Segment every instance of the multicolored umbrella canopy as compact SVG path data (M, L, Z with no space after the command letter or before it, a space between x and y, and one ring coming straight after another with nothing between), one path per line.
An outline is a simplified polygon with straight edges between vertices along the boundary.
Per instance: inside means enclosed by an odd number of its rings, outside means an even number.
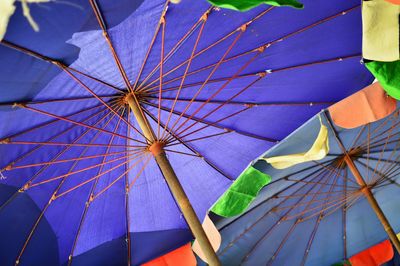
M18 9L0 46L0 81L2 85L0 111L0 170L0 260L6 265L64 264L81 265L108 264L141 264L191 241L192 236L149 148L153 141L163 148L198 217L201 221L210 207L249 163L254 158L277 143L318 111L369 84L373 78L361 64L361 22L359 1L303 1L306 9L274 8L265 5L243 13L211 7L206 1L184 1L176 5L163 1L122 1L115 5L114 1L82 1L68 7L56 2L31 7L31 13L40 27L40 33L34 34ZM134 97L141 122L133 114L128 105ZM145 131L155 133L151 141Z
M217 224L222 236L222 242L218 254L224 265L332 265L348 259L354 255L389 238L387 232L398 233L400 229L399 216L399 145L399 105L392 99L386 99L385 105L373 107L381 111L365 110L363 117L373 117L377 121L357 126L348 127L350 118L337 118L337 110L336 106L322 112L310 120L279 144L263 155L252 165L257 169L272 176L272 181L261 192L250 208L243 215L219 220ZM321 129L321 123L328 131L329 153L321 160L313 160L282 169L265 161L266 158L302 152L309 149ZM353 110L362 109L362 101L370 103L369 107L374 106L374 100L361 92L357 101L348 101L343 105L351 106ZM347 123L346 128L339 126L332 121L338 121L342 125ZM371 207L371 198L378 204ZM351 118L351 109L347 107L347 112ZM372 90L377 99L379 94ZM388 223L382 226L384 218ZM398 245L399 240L392 234Z

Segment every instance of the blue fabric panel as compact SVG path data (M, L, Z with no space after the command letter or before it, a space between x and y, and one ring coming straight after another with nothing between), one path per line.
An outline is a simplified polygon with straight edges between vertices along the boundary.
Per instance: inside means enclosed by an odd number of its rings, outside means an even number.
M36 219L40 214L41 210L37 206L35 202L25 193L18 193L18 195L13 201L8 204L1 206L0 219L0 233L1 231L0 245L2 252L0 252L0 260L3 265L13 265L19 254L31 230ZM41 245L34 245L32 242L28 243L26 256L22 257L20 261L22 265L31 265L35 262L40 262L40 264L55 265L59 264L57 239L49 223L44 218L41 227L39 228L41 233L37 235ZM2 194L9 189L3 185L0 185L0 190Z
M191 241L192 237L191 233L187 230L181 229L175 229L177 230L160 231L136 233L130 233L131 243L131 265L139 265L169 252ZM103 244L78 256L74 257L72 265L76 266L97 265L126 265L127 254L126 241L124 237ZM169 242L169 247L167 247L162 243Z
M334 161L342 152L323 112L319 114L324 125L328 126L330 150L328 156L318 162L310 162L296 165L284 170L279 170L260 160L253 164L256 168L272 176L272 182L262 190L247 212L240 216L227 219L216 219L223 241L218 253L223 263L231 265L259 265L269 263L273 265L330 265L348 258L388 238L382 226L373 210L359 190L359 186L348 168L334 168L335 164L322 167L320 166ZM359 147L368 148L368 136L377 136L370 145L370 156L365 150L353 158L357 167L367 183L373 186L372 191L379 205L395 231L399 232L400 228L398 220L399 207L397 198L399 194L397 184L390 182L389 178L397 182L398 169L393 167L397 159L398 141L396 137L398 133L398 114L395 114L367 126L353 129L344 129L334 125L334 128L347 151ZM262 157L268 157L303 152L309 149L317 136L320 126L319 117L314 117L273 148L266 152ZM343 204L344 186L347 192L346 211ZM381 186L374 184L380 176L384 176ZM292 227L300 217L299 224ZM286 218L279 222L280 217Z

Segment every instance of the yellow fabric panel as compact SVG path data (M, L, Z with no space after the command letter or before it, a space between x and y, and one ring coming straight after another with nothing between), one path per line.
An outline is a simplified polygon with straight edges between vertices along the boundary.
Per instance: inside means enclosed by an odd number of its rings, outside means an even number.
M263 158L267 163L271 164L274 168L279 169L284 169L300 163L323 159L327 155L329 151L328 131L326 126L324 126L321 121L321 125L319 133L315 141L310 149L306 152L302 153L278 156L267 158Z
M10 18L13 14L16 8L14 5L15 0L1 0L0 3L0 40L2 40L3 39L7 29L8 23Z
M384 0L372 0L370 1L363 1L362 9L363 31L363 57L370 60L388 62L400 60L400 51L399 53L400 45L399 26L400 6L388 2Z

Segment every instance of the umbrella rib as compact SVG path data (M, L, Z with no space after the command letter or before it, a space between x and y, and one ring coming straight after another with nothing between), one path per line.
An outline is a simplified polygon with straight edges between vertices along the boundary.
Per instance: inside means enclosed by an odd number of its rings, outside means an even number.
M400 170L400 166L396 165L393 165L392 167L388 169L387 173L383 172L377 171L377 175L381 176L380 177L380 179L384 179L391 183L391 184L395 184L398 186L400 186L400 184L398 183L389 176L395 176L399 173L396 173ZM367 168L371 170L373 170L370 166L362 162L358 161L355 162L358 163ZM374 183L379 183L379 178L378 180ZM372 188L376 187L377 186L373 186Z
M359 147L363 147L367 146L371 144L375 145L380 143L383 141L385 141L385 138L383 138L376 140L379 136L380 137L392 129L389 128L376 135L374 135L371 139L376 141L369 143L368 145L369 140L368 139L363 142L359 145ZM388 122L395 119L393 115L392 117L389 118L384 120L384 122L382 123L377 127L370 133L368 133L372 135L374 134L378 132L376 131L380 129L383 127L388 124ZM393 126L397 127L400 123L400 121ZM377 146L381 146L383 144L381 144ZM370 126L370 124L367 125ZM374 147L373 145L372 147Z
M25 53L32 56L53 64L54 65L58 67L66 73L73 79L77 82L85 89L97 99L111 111L115 113L115 111L92 90L88 87L79 79L74 75L70 72L73 71L77 73L82 74L84 74L83 73L77 70L71 68L58 61L54 60L22 47L8 42L3 40L0 43L9 47ZM144 137L142 133L134 127L131 124L130 126L141 135ZM120 92L123 92L123 90L116 89ZM127 122L124 118L123 120L125 123ZM103 84L107 85L106 83L102 82Z
M270 259L268 265L271 265L273 260L278 256L279 252L282 248L298 223L302 222L304 218L303 216L306 211L312 203L319 201L314 199L318 196L314 195L311 201L307 202L307 206L304 209L297 217L296 221L292 226L288 233L287 233L285 237L274 254ZM317 221L318 225L321 218L322 219L323 215L323 211L327 204L330 197L327 197L321 200L325 202L324 203L322 209L322 210L319 215L319 219ZM331 172L330 175L335 174L335 181L334 181L329 189L329 191L333 191L333 184L336 184L340 176L338 171L336 172ZM322 185L319 190L319 192L323 189ZM312 240L308 243L312 244ZM326 180L327 184L328 180Z
M326 212L326 213L325 217L330 215L332 213L343 207L344 203L346 202L350 202L350 200L357 200L362 194L361 190L357 192L355 192L347 197L339 199L335 201L331 201L329 206L324 208L322 211L328 211L330 209L332 209L328 212ZM319 214L318 213L314 213L305 218L305 220L309 220Z
M304 266L308 257L309 252L311 248L311 246L314 240L316 233L316 232L323 217L329 216L332 213L336 211L337 211L338 208L343 208L344 205L335 208L329 212L324 215L320 215L317 220L314 226L314 228L310 236L310 238L303 256L302 263L301 265ZM347 258L346 243L346 239L344 234L343 242L344 241L344 254L345 259ZM361 195L357 195L355 196L348 197L353 201L354 200L353 204L360 196ZM346 204L346 200L345 203L343 204Z
M342 221L343 239L343 244L344 260L348 259L347 258L347 231L346 226L347 220L346 222L347 214L347 200L342 207ZM348 171L345 171L345 175L344 184L347 184L348 178ZM347 193L347 188L345 187L343 191L343 192L346 197Z
M125 194L125 207L126 233L127 253L127 265L130 266L131 264L131 248L130 227L130 217L129 200L129 196L128 189L129 179L128 172L126 172L125 175L125 188L124 186ZM127 107L127 119L129 123L130 121L131 113L131 109ZM129 138L131 133L128 127L127 128L127 135ZM125 140L125 145L129 145L129 144L128 140ZM127 164L124 165L125 171L127 168ZM144 61L143 66L145 63Z
M221 65L222 61L229 53L242 35L246 28L242 28L239 32L223 55L204 81L195 94L192 98L194 101L203 89L209 80L219 67ZM182 115L186 113L186 112L192 104L191 100L185 107L182 113L170 128L170 131L175 133L177 131L173 129L175 128L182 117ZM177 128L179 129L182 125L182 124Z
M67 69L64 69L67 74L74 80L79 84L87 91L91 94L104 105L112 112L116 114L128 125L140 135L147 140L147 138L135 127L124 118L115 112L116 111L112 108L103 100L92 90L79 79L74 75Z
M174 150L166 149L164 149L165 151L174 153L179 154L190 156L195 157L201 158L200 157L198 154L188 153L183 152Z
M31 149L22 155L21 155L15 159L11 162L9 162L7 166L3 167L3 169L7 170L12 168L13 165L27 157L37 150L43 146L43 144L39 144L38 146ZM72 125L72 126L61 132L53 136L46 140L46 142L49 142L67 133L74 128L78 126L76 125ZM12 144L14 143L12 139L12 138L16 137L22 134L18 134L7 138L1 142L0 143L3 144ZM90 116L85 118L82 122L88 121L90 119L96 116L105 111L105 109L100 110L94 114L90 115ZM41 125L41 127L51 124L52 123L46 123L45 125ZM60 120L58 120L53 121L56 122ZM35 127L36 130L39 127Z
M186 143L202 140L210 138L227 134L232 133L232 131L226 130L223 131L223 132L212 134L196 138L187 140L185 140ZM179 141L178 143L174 143L169 145L165 145L168 147L175 146L175 145L179 145ZM183 138L182 136L181 138Z
M124 91L106 82L73 68L66 65L61 62L38 53L21 46L18 45L5 40L1 40L0 43L5 46L12 49L16 50L27 55L41 60L52 64L62 69L67 69L73 71L82 75L86 77L102 84L118 92L122 92Z
M290 70L317 65L328 63L337 62L341 62L345 60L356 58L360 58L361 60L361 54L355 54L351 55L347 55L339 57L322 60L309 63L302 64L293 66L285 67L277 69L269 69L257 72L254 72L241 75L238 75L235 79L251 77L256 76L262 76L266 74L269 75L273 73L277 73ZM213 83L218 82L225 81L231 78L232 77L221 77L223 78L211 79L206 83ZM191 84L187 84L182 88L187 88L200 85L203 83L201 82L196 82ZM173 91L177 89L176 87L170 87L172 88L168 88L164 89L164 93L165 92ZM147 95L156 93L154 91L152 92L147 92ZM181 79L183 77L178 77L177 80ZM190 73L187 74L190 75Z
M312 244L320 223L321 221L325 216L325 207L326 207L328 203L328 199L325 199L325 202L323 206L324 206L319 214L318 219L317 219L312 232L310 235L310 237L302 259L302 264L300 265L304 266L306 262L309 252L311 248ZM347 190L346 185L344 189L344 194L343 198L347 199ZM341 175L337 172L335 178L335 185L336 183ZM334 190L333 189L333 186L331 186L330 191ZM344 206L346 205L346 201L344 201ZM345 173L347 173L346 170ZM344 184L346 184L345 181Z
M292 208L287 211L279 218L277 222L270 227L252 247L246 254L244 258L242 259L241 264L245 263L254 252L259 246L270 234L281 222L285 221L285 219L286 215L290 213L293 210L294 206L292 206ZM272 210L277 207L277 206L276 206L272 208L258 220L254 224L253 222L252 227L257 223L259 222L270 213L274 211ZM317 185L318 184L313 184L309 190L307 191L309 192L313 190ZM300 202L306 197L304 196L297 201L298 204ZM321 181L323 177L321 175L319 181ZM282 202L278 204L278 206L283 203ZM305 186L307 185L302 186L299 190ZM312 179L319 177L317 176ZM241 235L244 236L244 235L245 234Z
M233 178L224 172L218 167L215 165L194 148L181 139L172 132L171 132L169 128L167 128L167 131L172 135L183 145L192 152L197 155L202 159L212 168L218 172L224 177L230 180L234 180L234 178ZM145 108L143 108L144 111L153 121L157 121L155 117ZM163 127L166 126L161 122L160 122Z
M207 124L185 135L179 137L183 138L187 137L213 125L214 123L218 123L228 119L235 116L252 108L254 106L250 106L242 109L224 117L216 121L211 123L212 124ZM279 140L272 139L268 139L268 140L265 138L264 140L277 143L278 141ZM236 130L230 130L226 127L225 126L224 130L234 132L236 132ZM197 121L195 122L200 122L204 124L201 120ZM171 138L167 140L169 141L173 138ZM174 134L178 135L180 134L176 133Z
M132 87L134 90L137 86L143 71L148 59L150 53L154 45L156 38L158 35L160 29L161 23L161 21L165 18L165 14L168 7L169 2L167 1L164 6L160 17L159 22L153 35L152 39L148 48L144 59L141 65L139 72L135 81Z
M325 18L321 20L300 29L279 38L267 43L260 46L251 50L248 50L239 54L226 59L225 63L226 62L248 54L253 52L261 48L265 49L276 43L282 42L284 40L290 37L308 30L326 22L341 16L345 15L354 10L360 7L360 5L356 5L356 6L350 8L342 11L334 15ZM168 72L167 72L165 76L168 75L178 69L186 63L188 61L185 61L181 63L176 67ZM213 67L213 65L209 65L201 69L201 71ZM205 52L203 48L199 53L195 55L195 57L204 52ZM152 81L154 82L148 84L147 86L151 85L155 82L157 82L157 80ZM232 31L228 37L232 35L235 31ZM191 75L190 71L188 75ZM272 9L271 7L268 11ZM247 24L242 24L245 25ZM248 23L247 26L249 25Z
M308 184L315 184L328 185L326 186L330 185L334 185L333 184L327 184L316 182L308 181L304 181L293 179L286 179L287 181L296 182L300 182ZM342 185L335 185L334 186L340 188L348 187L350 186ZM349 187L352 188L356 189L356 187Z
M282 248L286 242L290 235L292 233L299 222L299 220L296 220L285 235L284 239L283 239L275 252L269 260L266 265L272 265L272 264L279 252Z
M222 118L216 121L209 124L205 123L205 122L200 120L196 122L200 122L207 125L205 125L183 136L180 136L182 139L198 132L216 124L223 121L235 116L252 108L254 106L249 106L247 107L242 109ZM256 138L266 141L275 143L280 142L277 140L264 137L258 137L257 135L233 129L227 127L223 127L223 131L238 133L242 135L250 136L250 134ZM173 138L172 136L165 141L173 143ZM177 136L179 134L173 133ZM170 146L172 145L174 144L170 144Z
M125 156L121 159L130 158L125 161L121 163L120 163L115 166L88 179L81 183L80 183L73 187L55 196L56 200L57 199L64 196L77 189L93 181L97 180L102 176L105 174L110 173L115 170L136 159L141 157L142 156L144 151L143 150L130 155ZM95 165L91 168L91 169L95 168L99 166L103 166L109 163L116 162L114 161L110 161L104 162L103 160L103 163ZM88 202L92 202L95 198L96 195L92 194ZM40 183L35 183L37 184L31 185L34 186ZM134 155L133 158L129 156ZM122 174L118 180L121 179ZM79 173L77 170L75 173Z
M122 156L115 159L110 160L103 163L98 164L89 166L75 171L70 173L61 175L35 183L31 183L30 187L34 187L45 184L51 182L61 179L64 179L65 177L69 177L73 175L78 174L85 171L104 165L110 164L115 162L118 161L128 158L130 155L125 155L127 156ZM123 163L121 163L117 165L119 167L124 164ZM118 167L114 167L111 169L115 169ZM135 152L138 153L140 152Z
M1 101L0 106L11 106L11 107L17 104L27 104L31 105L42 104L54 103L65 102L73 101L90 100L95 99L94 97L90 96L87 96L83 97L63 98L54 98L43 100L26 101L16 102L2 102ZM117 97L114 95L101 95L98 97L105 98L110 98Z
M39 176L42 172L46 170L50 165L46 165L42 167L17 191L4 203L0 206L0 210L5 206L9 204L16 196L20 191L24 191L24 188L27 188L32 181ZM54 156L52 160L56 160L63 154L70 149L70 145L69 147L66 147L58 153L58 154ZM76 143L77 142L91 130L87 128L86 132L85 132L74 139L72 143ZM104 118L104 116L102 119L97 121L96 123L100 123ZM111 117L110 120L111 122Z
M202 20L203 22L200 29L195 42L192 49L191 55L188 61L185 71L181 80L179 88L175 97L172 105L171 110L169 113L167 121L164 128L163 134L161 138L162 139L165 137L166 129L168 126L177 102L183 85L192 62L193 57L196 50L202 34L208 17L208 13L207 13ZM161 109L161 99L160 99L162 96L160 92L159 99L159 109Z
M329 167L330 166L326 166L315 160L313 162L318 165L331 172L331 171L336 172ZM358 185L356 182L350 179L348 181L352 182L353 184ZM346 185L345 187L356 188L358 188L358 186L354 187L355 186L350 186ZM335 169L339 171L338 168L332 167ZM345 177L341 175L342 178L346 178Z
M355 158L360 159L371 160L378 161L379 159L379 158L372 157L358 156ZM379 160L383 162L396 164L400 162L399 161L391 159L381 159ZM398 151L396 150L390 150L393 152Z
M99 197L101 195L110 189L113 185L124 177L125 177L125 175L135 167L141 162L142 162L144 158L142 157L133 164L119 176L108 185L96 194L95 194L91 200L93 201ZM129 162L131 160L127 161L125 165ZM148 160L152 157L149 157L147 161L150 161ZM142 155L143 154L139 155L142 156ZM143 167L142 169L144 169ZM138 175L137 177L139 177Z
M16 260L16 265L18 265L23 254L35 231L46 211L50 205L54 200L56 195L66 179L67 178L63 178L57 186L53 193L48 202L37 219L30 232L26 240L23 245L19 254ZM71 167L68 172L70 172L76 167L77 163L76 161ZM87 148L86 147L79 155L83 155L87 152ZM95 141L99 135L98 133L94 138L92 138L91 142ZM78 137L77 141L81 138L82 134L80 137ZM108 120L111 121L111 120L112 119Z
M234 78L235 77L241 72L245 69L263 52L261 51L260 51L249 60L229 79L216 91L191 114L189 118L186 118L186 119L175 131L179 135L188 130L198 123L197 121L196 121L190 125L180 131L177 131L184 126L184 124L188 122L192 116L196 115L208 102L210 100L214 99ZM246 86L244 88L228 99L227 99L225 103L222 103L199 119L203 120L221 108L226 105L226 102L229 102L244 92L264 77L266 76L264 75L256 79Z
M128 77L115 49L113 45L110 37L108 33L106 24L102 13L98 5L96 0L89 0L90 3L99 25L102 31L105 41L106 41L111 52L115 63L118 69L120 74L123 79L126 86L129 92L133 93L134 91ZM136 128L130 124L130 125L137 133L143 137L146 141L151 142L145 135ZM124 119L122 120L126 123L128 122ZM87 90L91 91L90 89L85 87ZM93 91L93 94L96 98L96 95ZM75 79L73 75L71 76Z
M62 146L81 147L103 147L108 145L106 144L89 144L85 143L85 144L78 143L70 144L72 143L52 142L43 142L25 141L6 141L8 142L4 142L0 143L1 144L7 144L12 145L10 144L27 145L37 145L56 146ZM135 148L142 147L140 148L144 148L147 146L128 145L130 146L123 145L119 145L113 144L112 147L126 148L127 147Z
M368 124L368 128L367 141L367 157L371 156L370 155L371 141L371 139L370 124ZM367 178L369 178L370 174L370 170L371 169L367 168ZM369 157L367 160L367 164L369 165ZM387 122L386 120L385 122Z
M93 11L100 27L102 31L104 38L108 45L113 57L118 69L120 74L124 81L126 86L130 92L133 92L132 86L129 81L129 79L123 67L114 47L112 43L109 35L107 29L106 23L104 19L104 17L100 9L96 0L89 0L90 3Z
M342 190L338 190L340 191L324 192L309 193L305 194L293 194L286 196L276 196L276 198L295 198L300 197L305 195L309 196L316 195L327 195L332 194L341 193L344 191Z
M386 138L385 143L381 151L379 158L372 174L371 179L374 179L376 174L376 172L380 164L384 154L386 148L389 140L391 137L390 133L394 130L395 126L394 124L389 128L391 129L387 132L388 134ZM394 154L395 150L391 153Z
M301 266L304 266L308 257L309 252L311 248L313 242L320 223L322 219L322 216L319 216L315 224L314 225L313 229L311 233L304 252L302 259Z
M164 64L165 36L165 31L166 23L165 12L163 17L162 15L162 17L160 23L162 23L161 32L161 47L160 66L160 79L159 88L158 107L157 127L157 139L160 139L160 131L161 107L161 106L162 87L163 87L162 81L162 77L164 68ZM168 0L166 4L170 3L168 2Z
M249 25L263 16L275 7L271 7L259 13L256 17L255 17L248 21L244 23L236 29L227 34L213 43L204 48L195 54L194 54L193 58L195 58L202 54L213 47L224 41L233 35L238 31L239 31L244 27L248 27ZM177 66L165 74L164 77L168 75L178 69L184 65L189 61L187 60L186 60L182 62ZM159 80L157 78L142 88L141 90L146 90L148 86L153 84ZM201 20L205 15L208 16L208 13L212 11L210 9L204 13L200 19ZM149 74L153 75L156 70L158 70L159 66L155 66L157 67ZM143 83L147 81L150 77L148 76Z
M150 156L148 156L147 160L146 160L141 168L138 172L133 180L129 183L128 192L128 194L137 180L141 175L147 166L150 161L152 157Z
M304 213L309 212L309 207L312 203L324 201L325 203L320 206L326 204L326 200L332 198L338 198L334 195L329 196L322 198L324 199L316 199L318 195L314 193L311 200L304 202L299 202L292 206L287 206L279 208L274 208L274 212L275 212L289 208L293 209L293 207L297 207L301 206L306 205L302 212L299 213L292 216L293 217L298 217L298 219L304 219ZM322 191L326 186L330 186L329 192L333 192L332 191L337 182L339 175L338 171L334 172L334 171L327 172L323 171L320 173L324 180L324 183L320 182L314 182L310 181L310 185L314 183L319 185L318 193ZM334 179L333 183L329 184L328 183L332 177L333 175ZM289 220L286 215L284 219ZM311 209L311 210L319 208L319 206L316 208ZM306 198L304 197L302 201ZM303 181L307 183L309 182Z
M365 181L363 177L355 165L353 160L348 153L340 137L334 127L328 115L324 112L325 117L330 129L334 135L336 141L345 156L344 157L346 164L351 171L354 178L360 186L361 190L363 194L367 199L369 204L373 210L382 226L389 237L391 241L397 250L400 251L400 242L395 233L393 229L382 210L379 205L370 189Z
M30 164L22 165L12 165L11 169L10 170L22 169L26 168L39 166L44 165L51 165L63 163L66 163L77 160L77 161L81 161L90 159L94 159L100 157L105 157L117 155L124 153L126 153L126 151L118 151L120 152L116 152L101 154L99 154L87 156L74 158L68 159L59 160L53 161L48 161ZM134 152L136 150L131 150L131 152Z
M23 131L8 136L4 138L0 139L0 143L3 142L7 142L7 140L10 140L14 138L33 131L40 128L53 124L60 121L61 120L55 119L54 119L47 122L37 125L34 126ZM71 117L75 115L81 114L85 112L90 111L97 108L101 107L101 105L97 105L95 106L78 111L68 115L65 117ZM105 110L104 108L103 111Z
M86 129L86 131L77 138L74 142L75 143L76 143L90 132L91 129ZM106 128L109 124L115 117L114 113L108 120L103 127L104 128ZM24 190L28 189L34 180L32 178L29 182L24 185ZM71 146L65 148L59 153L61 154L54 159L56 159L70 149ZM100 133L101 132L97 131L93 138L94 140L97 139ZM103 117L103 118L97 121L96 124L98 124L102 122L106 117ZM85 152L85 154L89 147L88 146L84 148ZM89 143L93 143L94 142L93 140ZM73 162L76 164L78 161ZM49 166L51 165L47 165L46 168ZM118 109L118 110L119 111L121 108Z
M79 223L76 235L75 236L73 244L71 248L70 254L68 258L68 266L70 266L71 265L74 251L75 250L78 238L81 231L82 225L89 207L90 203L89 201L93 192L97 185L98 179L96 179L91 188L82 213ZM114 138L112 135L108 144L106 151L106 153L108 153L114 140ZM119 119L115 127L114 132L118 132L117 131L120 126L121 119ZM100 166L96 174L100 174L103 170L103 166ZM105 161L105 157L103 157L103 162ZM124 113L125 109L123 109Z
M249 231L264 218L269 214L272 212L268 211L261 217L256 220L252 225L247 228L237 237L228 244L224 249L219 252L220 256L222 255L236 242ZM246 212L244 215L240 216L224 226L218 230L221 231L228 227L230 225L235 221L243 217L264 204L271 199L275 198L277 194L274 195L261 202ZM304 179L310 178L311 177L315 174L323 170L319 168L317 170L303 178ZM299 183L294 183L277 193L279 194L285 191L298 184ZM300 192L299 191L307 186L307 184L302 184L294 193ZM275 207L279 206L284 203L289 199L287 198L286 198L275 206ZM299 171L301 172L302 171L309 170L316 167L317 166L312 166ZM320 176L315 176L312 180L316 179L316 178ZM267 185L270 186L274 181L270 183Z
M366 125L363 125L359 131L356 137L352 143L352 144L349 149L350 150L354 149L355 146L358 142L362 134L365 130L366 129Z
M286 221L287 220L297 217L297 221L303 221L308 220L317 215L320 216L318 220L323 218L325 216L324 212L329 209L339 204L339 206L342 202L346 202L347 198L345 197L341 197L336 200L332 201L328 200L333 197L327 197L321 200L315 200L316 195L315 197L314 195L313 198L309 203L303 210L303 211L290 217L286 217ZM334 187L333 185L336 184L339 179L339 175L340 176L338 172L334 173L331 172L330 175L335 174L335 180L332 185L331 185L329 190L332 191ZM309 209L309 206L313 203L318 201L324 201L324 203L319 206ZM310 215L308 217L304 217L305 214L320 208L322 208L320 211ZM322 190L323 186L321 186L319 190L320 191ZM333 206L332 203L336 203ZM325 181L328 182L328 180Z
M400 165L398 164L400 155L399 157L398 155L396 158L397 163L391 165L388 163L384 163L386 164L386 168L383 172L377 171L377 175L379 175L382 177L379 179L383 179L386 177L390 179L389 181L393 180L389 178L392 176L397 176L398 173L397 173L400 168ZM394 157L394 150L393 152L390 157Z
M201 20L202 22L203 17L207 16L208 18L209 13L213 10L211 6L209 9L204 12L202 16L185 34L182 38L178 40L178 41L166 56L164 62L167 62L177 51L185 41L189 39L189 38L197 28L200 24ZM158 64L157 66L153 68L153 69L138 86L139 90L139 91L143 92L144 90L141 88L148 86L144 84L154 75L154 74L158 69L161 66Z
M273 139L261 136L259 136L255 134L239 130L234 129L218 124L218 122L201 121L203 124L217 128L225 130L225 129L229 131L234 132L238 134L257 139L264 140L270 142L277 142L278 140ZM148 102L144 102L144 104L154 107L157 106L152 103ZM180 115L183 113L173 110L173 114L178 115ZM165 111L169 111L172 109L164 107L160 107ZM198 117L193 117L190 119L200 121ZM185 117L189 117L186 113L181 116Z
M332 101L321 101L299 102L259 102L237 101L230 101L228 102L220 100L211 100L206 103L211 104L220 104L225 103L229 105L253 105L257 107L260 106L304 106L325 105L330 105L336 103ZM187 102L191 99L187 99L181 98L176 100L178 101L176 102ZM174 101L174 99L173 98L163 97L162 100L167 101ZM192 102L201 103L202 103L206 101L207 100L197 99ZM151 96L147 96L144 98L149 99L158 99L155 97Z
M112 135L114 135L118 137L126 139L127 137L120 134L110 132L110 131L104 129L98 128L94 126L89 125L70 119L66 117L59 116L48 112L31 107L30 107L27 105L18 105L18 107L35 112L41 114L51 117L67 122L79 125L80 126L96 130ZM134 139L129 139L131 140L142 144L146 144L147 143Z
M224 77L220 78L210 79L208 82L208 84L220 82L228 80L231 77ZM157 86L152 86L154 87L151 87L147 90L142 92L143 95L151 95L156 93L157 91L152 89L157 89ZM239 79L244 78L251 77L259 75L259 72L255 72L257 73L252 73L239 75L234 79ZM204 82L201 81L182 85L182 88L187 88L197 86L202 84ZM182 79L184 77L177 77L170 80L164 82L163 85L167 85L171 83ZM165 87L164 92L168 92L178 90L180 86L174 86L172 87L166 88ZM192 74L196 74L193 72L188 72L187 75L188 76ZM197 71L199 70L194 70Z

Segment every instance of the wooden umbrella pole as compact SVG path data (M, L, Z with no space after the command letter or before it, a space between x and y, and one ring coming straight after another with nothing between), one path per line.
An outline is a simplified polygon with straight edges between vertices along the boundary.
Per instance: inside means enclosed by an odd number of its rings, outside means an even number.
M400 254L400 242L390 224L376 200L373 194L360 173L349 155L346 153L344 158L346 163L356 180L359 185L361 186L363 194L364 194L375 213L383 226L391 241L395 247L398 253Z
M330 128L334 134L334 136L343 153L345 162L349 168L359 186L360 186L362 192L368 201L378 218L396 249L400 255L400 242L386 217L375 198L368 185L365 181L361 174L354 163L354 162L344 146L332 124L330 117L325 113L328 111L324 111L323 113L328 123Z
M126 101L129 105L139 125L147 139L151 141L149 149L153 154L158 165L170 189L170 190L182 212L194 236L198 241L208 261L209 265L218 266L221 264L197 216L172 167L166 155L164 148L164 143L158 142L154 133L150 126L150 125L141 108L138 100L135 94L131 93L126 96Z

